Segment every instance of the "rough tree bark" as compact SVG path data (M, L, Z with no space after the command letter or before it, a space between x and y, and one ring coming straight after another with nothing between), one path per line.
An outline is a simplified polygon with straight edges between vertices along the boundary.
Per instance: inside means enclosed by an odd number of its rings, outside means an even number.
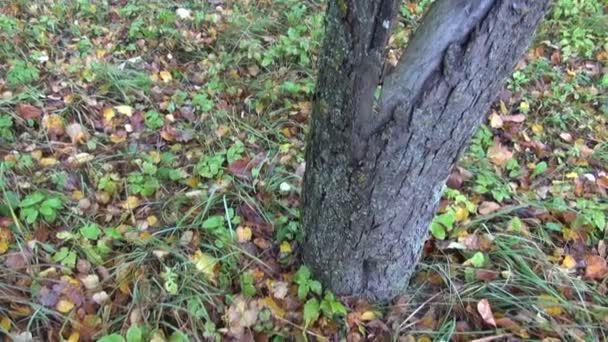
M550 4L550 0L437 0L426 14L395 69L382 80L386 47L399 0L329 0L326 20L326 39L319 63L319 73L306 156L307 165L303 193L304 259L321 281L338 295L353 295L374 300L389 300L403 290L417 262L447 176L517 62L525 51ZM382 83L381 96L375 97Z

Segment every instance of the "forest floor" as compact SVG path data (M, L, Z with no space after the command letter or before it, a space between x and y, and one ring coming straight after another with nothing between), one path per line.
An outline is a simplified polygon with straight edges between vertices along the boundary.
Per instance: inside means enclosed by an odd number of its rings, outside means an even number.
M323 6L312 1L284 0L207 0L178 4L171 1L94 0L5 0L0 11L0 335L10 335L14 341L155 341L332 339L418 341L535 339L596 341L608 339L607 193L608 187L608 5L600 0L557 0L532 47L520 63L450 179L417 272L405 294L384 306L334 296L317 282L300 260L299 206L305 137L315 79L315 63L323 33ZM391 40L390 62L394 61L430 0L402 2L400 24Z

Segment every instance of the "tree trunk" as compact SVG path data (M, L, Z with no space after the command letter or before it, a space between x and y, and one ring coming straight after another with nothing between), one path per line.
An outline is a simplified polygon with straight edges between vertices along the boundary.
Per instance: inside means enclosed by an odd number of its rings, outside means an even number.
M384 80L379 99L375 96L382 82L385 49L399 0L329 0L326 20L326 38L319 64L319 73L306 156L307 165L303 193L304 259L321 281L338 295L352 295L380 301L391 299L406 286L417 262L447 176L517 62L525 52L551 0L437 0L425 16L395 69Z

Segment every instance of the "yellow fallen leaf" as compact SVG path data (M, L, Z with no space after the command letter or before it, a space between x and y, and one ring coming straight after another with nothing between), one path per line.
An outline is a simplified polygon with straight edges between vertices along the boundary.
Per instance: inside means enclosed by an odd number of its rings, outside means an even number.
M58 135L62 135L64 132L64 122L63 118L59 115L55 114L51 114L49 115L45 115L42 120L43 127L46 129L49 134Z
M123 202L122 207L127 210L132 210L136 208L139 204L139 198L135 196L128 196L126 200Z
M243 242L250 241L252 237L252 231L250 227L242 227L240 226L236 228L237 241L242 243Z
M172 76L170 72L165 70L161 71L160 71L159 75L161 80L165 83L167 83L171 81L172 80Z
M578 176L577 172L570 172L566 174L565 173L565 177L570 179L574 179L578 178Z
M158 223L158 219L155 215L151 215L146 218L146 223L147 221L148 225L154 227Z
M543 125L536 123L531 126L533 133L538 134L542 133L544 129Z
M274 301L272 297L268 296L258 301L258 303L264 307L268 308L274 316L282 318L285 316L286 312Z
M125 141L126 141L127 135L125 134L114 134L114 133L110 135L110 141L115 144L121 143Z
M292 248L288 241L283 241L280 246L280 252L286 254L288 254L292 252Z
M456 221L463 221L467 219L469 215L469 211L466 208L462 207L458 207L456 211Z
M69 337L67 341L68 342L78 342L80 337L80 333L76 331L74 331Z
M377 317L376 313L373 311L366 311L361 314L361 320L364 321L371 321L376 319Z
M41 150L35 150L30 153L30 154L33 159L38 161L39 160L42 158L43 154Z
M561 265L568 269L573 269L577 264L576 260L570 255L566 255Z
M75 305L70 301L65 299L61 299L56 305L56 310L62 313L67 313L73 309Z
M71 197L73 200L78 201L85 197L84 196L83 192L79 190L76 190L72 192Z
M185 181L186 185L187 185L192 188L196 188L200 182L201 181L197 178L199 177L188 177Z
M190 258L191 262L193 262L195 266L199 271L203 273L208 280L215 282L217 274L217 270L218 262L216 258L199 250L197 250Z
M0 318L0 327L4 330L8 332L10 331L12 324L11 320L6 316L2 316L2 318Z
M39 161L40 166L45 167L53 166L57 164L58 162L56 158L46 157L48 158L41 158Z
M9 249L10 245L7 241L0 241L0 254L3 254Z
M131 117L133 113L133 109L131 106L125 105L118 105L120 106L115 106L114 108L118 113Z
M104 122L106 125L110 125L112 121L112 120L115 116L115 112L113 108L111 107L107 107L103 109L102 114Z

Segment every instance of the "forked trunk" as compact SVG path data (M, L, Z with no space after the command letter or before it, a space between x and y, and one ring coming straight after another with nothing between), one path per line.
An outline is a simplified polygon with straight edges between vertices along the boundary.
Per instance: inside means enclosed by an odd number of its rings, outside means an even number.
M517 62L525 51L551 0L437 0L425 16L394 71L382 81L385 50L399 0L330 0L326 20L326 38L319 64L319 73L306 156L307 165L303 193L304 259L321 281L338 295L352 295L375 300L388 300L398 294L407 284L417 262L447 176ZM376 98L382 82L381 95Z

